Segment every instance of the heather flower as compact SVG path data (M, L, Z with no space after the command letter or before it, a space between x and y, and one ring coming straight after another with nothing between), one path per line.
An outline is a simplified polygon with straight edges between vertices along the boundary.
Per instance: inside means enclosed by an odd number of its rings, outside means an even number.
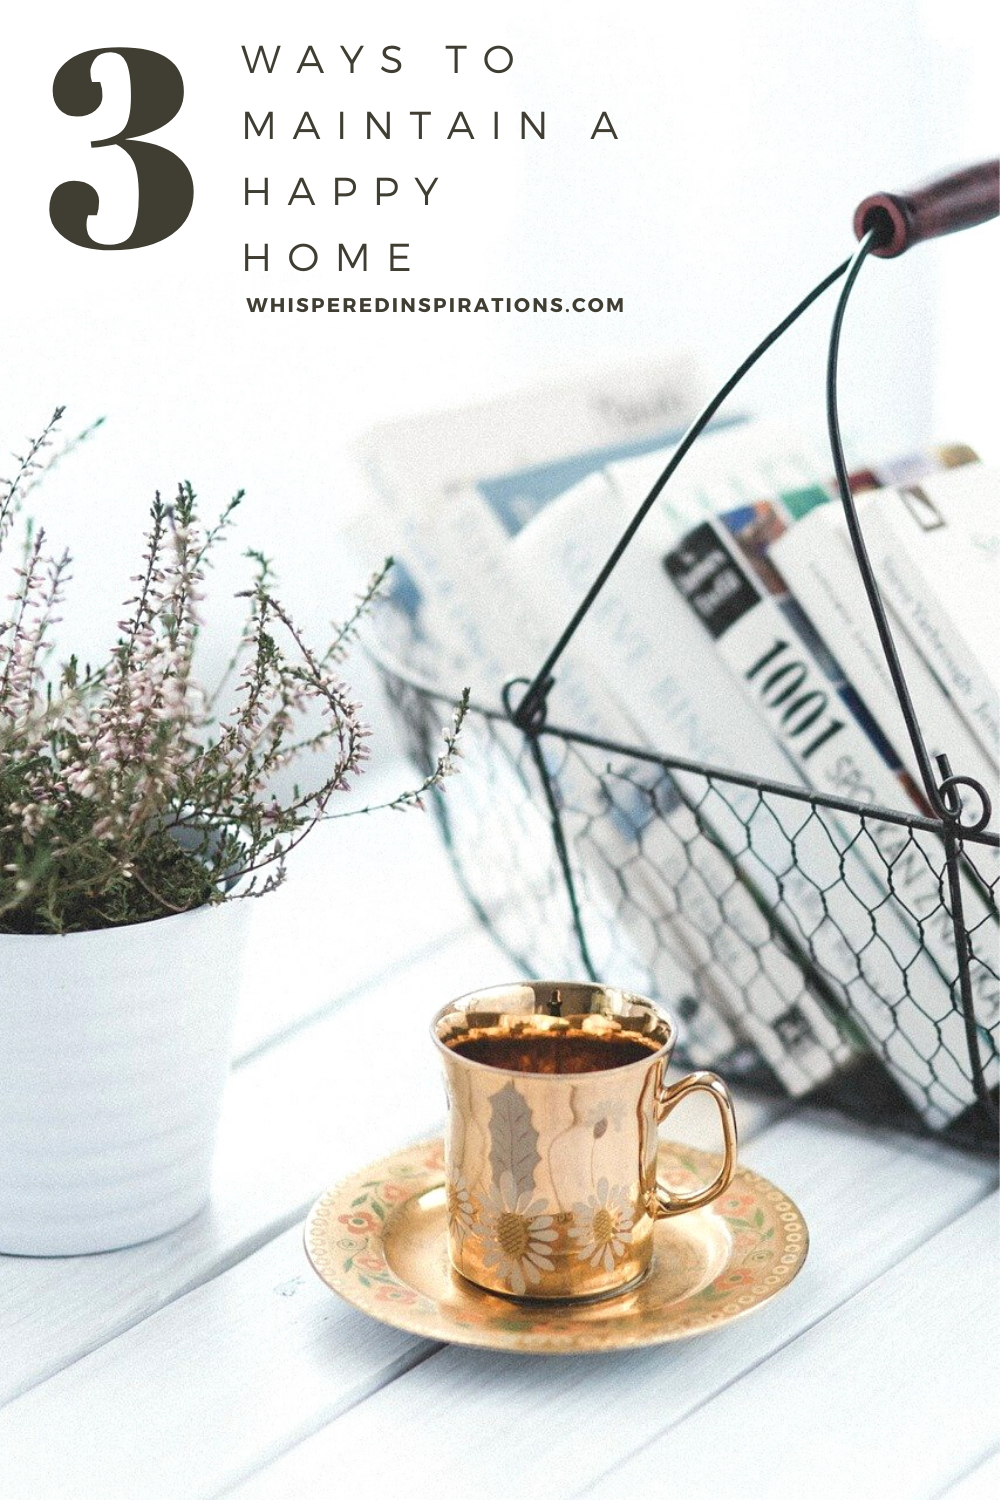
M375 574L347 618L320 647L310 642L277 592L273 566L260 552L247 553L254 577L242 595L247 611L224 684L209 693L194 672L205 580L213 549L225 538L244 495L237 492L212 527L204 528L193 488L184 482L170 503L155 495L140 565L118 624L118 635L103 666L82 671L72 655L53 670L54 633L70 572L70 556L50 552L45 531L25 522L4 618L0 605L0 932L66 932L144 920L234 896L260 895L282 883L288 854L319 821L348 814L335 810L335 796L349 788L368 760L370 732L339 671L362 618L377 598L392 560ZM69 447L50 454L61 408L6 481L0 481L0 553L13 534L25 497ZM444 730L440 759L426 780L385 804L396 809L423 805L423 794L452 774L465 700ZM318 768L318 785L280 797L273 789L277 774L307 763ZM218 709L224 685L229 689L226 711Z

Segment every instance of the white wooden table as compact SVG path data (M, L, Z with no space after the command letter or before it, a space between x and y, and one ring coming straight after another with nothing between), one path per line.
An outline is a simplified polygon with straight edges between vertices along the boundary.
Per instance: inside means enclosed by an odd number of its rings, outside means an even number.
M975 1500L1000 1493L1000 1437L997 1424L996 1178L989 1165L921 1141L870 1134L835 1117L742 1098L742 1157L793 1194L811 1226L812 1252L796 1283L759 1313L709 1337L629 1354L555 1359L516 1357L428 1343L370 1320L330 1295L304 1262L301 1221L317 1192L361 1164L440 1128L443 1096L425 1026L432 1009L466 989L511 978L506 961L465 910L428 818L410 814L336 824L304 845L296 879L258 908L210 1209L168 1238L112 1254L66 1260L0 1259L0 1495L5 1500L192 1500L223 1495L259 1500L362 1495L544 1500L581 1495L760 1496L772 1500ZM692 1139L707 1124L691 1114Z

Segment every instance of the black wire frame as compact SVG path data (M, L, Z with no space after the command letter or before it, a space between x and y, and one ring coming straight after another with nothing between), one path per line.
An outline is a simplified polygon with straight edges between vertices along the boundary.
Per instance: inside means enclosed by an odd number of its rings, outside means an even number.
M987 830L992 812L989 794L977 779L953 772L948 756L938 756L938 776L934 772L871 565L850 486L840 433L838 403L838 366L841 335L849 298L868 255L879 246L877 227L863 235L855 253L821 281L759 344L694 420L630 522L588 592L533 678L516 678L502 687L506 722L522 733L547 816L579 958L585 973L597 981L557 779L544 750L545 741L609 754L636 765L654 766L676 786L683 775L705 777L715 787L739 788L809 806L815 813L845 815L869 826L873 818L914 835L931 835L943 850L942 886L954 940L955 974L949 977L954 1007L961 1015L978 1112L968 1141L980 1145L994 1135L998 1117L995 1092L987 1083L980 1045L981 1028L975 1012L971 967L977 959L966 920L962 878L970 847L1000 849L1000 836ZM828 432L838 488L854 552L881 645L916 760L930 813L907 814L699 763L608 740L547 722L549 696L555 683L555 667L645 517L702 431L749 369L814 302L843 276L844 281L833 321L827 365L826 386ZM400 666L383 659L383 672L396 689L397 702L441 706L454 698ZM771 910L768 915L772 931L810 974L812 983L834 1011L839 1000L811 955ZM452 836L451 821L438 797L442 826L462 878L461 859ZM470 709L486 723L505 723L505 714L482 704ZM979 801L973 820L964 823L963 787ZM464 881L468 895L484 920L494 925L490 913L477 898L473 882ZM996 919L995 885L986 887L987 905Z
M802 972L804 984L844 1030L860 1039L854 1004L828 975L813 937L781 901L762 897L759 882L747 882L729 846L720 845L712 803L744 792L760 817L792 824L786 843L791 861L803 819L831 820L841 828L840 852L846 852L877 823L898 831L901 868L912 840L920 836L941 850L933 875L947 888L948 832L935 817L866 804L588 734L566 725L544 722L526 734L503 710L473 701L467 725L471 734L462 775L435 791L432 807L460 884L475 913L518 969L543 977L557 967L562 976L606 980L616 967L587 879L596 852L581 827L582 809L566 791L566 756L587 756L592 822L606 816L606 784L631 781L648 794L650 778L681 793L698 840L712 844L745 894L753 898L766 928L759 942L775 941ZM844 1074L820 1082L808 1095L868 1120L926 1134L921 1116L877 1060L877 1045L870 1066L854 1062ZM380 648L376 658L417 760L428 769L436 758L440 729L455 699ZM993 1093L969 1063L979 1103L959 1113L942 1138L977 1151L994 1149ZM681 1060L696 1066L717 1065L729 1076L774 1092L785 1092L774 1072L738 1057L694 1057L680 1049ZM964 1001L956 970L945 977L964 1023L965 1049L978 1052L988 1027ZM991 935L981 929L966 936L965 962L996 983L997 963L988 949ZM954 835L960 858L973 849L997 851L1000 837L979 829ZM928 1027L929 1073L938 1074L946 1058L939 1035ZM517 829L525 813L518 800L529 806L542 835L533 842ZM898 975L901 998L920 1000L902 964ZM832 921L830 892L821 890L815 899ZM631 871L621 875L624 905L629 903ZM996 884L987 889L987 905L996 913ZM887 1005L885 1035L891 1053L892 1018ZM729 895L722 895L717 910L724 920ZM776 868L774 885L780 891L787 878ZM888 869L889 903L897 900ZM795 875L809 879L804 860ZM872 912L871 932L878 930L878 913ZM749 814L748 848L755 848ZM797 806L800 816L783 816Z

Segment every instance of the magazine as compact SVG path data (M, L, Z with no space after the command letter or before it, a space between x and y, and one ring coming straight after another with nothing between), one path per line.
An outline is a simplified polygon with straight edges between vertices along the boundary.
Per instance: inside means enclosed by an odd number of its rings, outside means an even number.
M888 738L897 748L912 780L919 785L920 773L876 631L840 506L819 506L784 531L767 549L771 560L824 642L832 644L845 674L867 706L875 707ZM890 614L895 644L933 764L938 754L947 753L954 769L978 779L995 798L998 788L997 760L971 731L954 697L914 643L893 609ZM985 857L990 850L970 851L971 858Z
M767 559L769 544L795 516L759 499L722 517L709 515L686 530L676 491L672 511L679 536L662 558L666 572L732 672L733 689L748 697L816 790L898 810L924 801L870 712ZM873 817L867 824L867 840L858 842L831 811L826 826L839 828L843 846L838 858L851 873L850 883L890 926L883 932L891 962L868 974L870 988L891 1008L892 1031L883 1045L902 1085L922 1108L927 1091L939 1085L933 1109L949 1094L956 1110L973 1101L972 1084L962 1070L964 1023L951 1004L957 961L947 898L936 870L933 845L921 854L921 834ZM996 1074L996 1044L991 1037L1000 1004L997 979L989 962L971 966L977 1013L992 1057L987 1064L989 1077ZM917 1038L925 1037L929 1019L945 1039L950 1064L921 1067L910 1058ZM888 1013L862 986L855 996L856 1011L882 1042ZM995 922L995 906L968 880L963 897L972 926ZM914 996L912 962L927 968L930 959L938 970L936 982L928 969L927 991ZM819 838L814 841L821 868L835 869ZM844 922L851 922L851 900L837 893ZM819 485L811 492L817 505L830 502ZM884 902L889 890L901 898L891 909ZM865 934L853 926L864 952Z
M784 848L793 840L801 865L813 878L790 877L798 883L797 900L791 902L788 876L779 890L767 869L785 868L774 841L764 858L755 858L757 879L773 899L791 904L796 928L824 971L840 984L853 1012L867 1016L875 1039L916 1104L932 1118L954 1115L971 1100L971 1087L959 1061L965 1055L957 1040L936 1072L948 1074L943 1083L916 1059L914 1038L929 1023L954 1030L962 1024L952 1010L950 983L955 958L939 887L922 859L904 863L910 879L928 884L923 900L930 941L937 941L942 967L951 962L946 978L923 949L919 924L885 903L885 865L880 854L875 864L862 859L843 832L841 853L835 851L826 835L807 820L804 828L790 830ZM612 674L617 687L636 678L642 638L651 672L634 691L644 708L647 737L655 708L655 670L663 677L666 641L673 672L688 676L683 700L674 686L668 710L656 721L664 754L678 749L675 736L704 720L707 704L715 707L721 732L740 760L724 754L702 735L688 742L692 756L789 781L789 759L798 761L800 776L807 768L785 736L775 734L767 719L751 712L733 715L732 704L741 701L739 686L694 611L673 604L661 561L672 550L660 525L673 518L673 538L683 526L679 513L692 517L755 479L752 464L738 468L727 482L707 460L703 471L695 460L685 482L681 471L633 544L636 558L646 557L646 571L627 554L579 634L581 648L593 647L592 662L599 665L615 632L630 641L629 665L616 658ZM585 521L586 501L598 492L595 483L578 491L581 510L559 517L555 505L529 527L514 548L522 548L530 534L546 534L560 550L549 553L534 579L571 578L570 592L579 599L634 505L634 493L583 565L573 566L594 533L595 518ZM884 947L872 949L868 914L846 887L837 890L837 918L828 922L815 882L825 885L839 876L842 854L878 911ZM753 443L752 429L741 429L706 441L709 454ZM979 975L988 1026L993 1015L991 975L985 967ZM920 1006L906 1007L915 966L925 977ZM638 461L635 492L641 494L652 469L649 459ZM636 618L649 598L660 612L636 627ZM632 464L614 470L617 485L627 482ZM887 835L885 857L891 860L901 852ZM744 841L745 832L735 819L730 838ZM781 462L776 458L764 479L781 474ZM744 580L748 600L760 600L749 581ZM660 556L655 560L645 548L656 546Z
M998 707L995 626L989 611L1000 584L1000 479L995 469L981 464L962 466L862 500L859 513L880 588L931 669L939 676L970 728L993 758L1000 754L1000 711Z
M663 518L652 511L577 635L572 651L560 665L549 707L560 723L572 723L562 691L568 665L577 660L603 681L606 693L625 703L640 728L642 746L740 770L740 755L757 756L753 769L786 781L793 774L788 760L770 734L751 714L734 715L732 692L725 664L704 644L699 627L682 609L672 609L668 590L659 582L656 544ZM731 788L701 813L723 848L714 852L720 879L733 886L733 855L745 884L734 887L729 942L741 950L728 956L749 988L750 1003L742 1003L742 1024L755 1029L755 1041L793 1093L815 1086L849 1058L851 1052L819 1001L803 986L801 973L769 931L755 898L774 895L774 877L758 850L747 850L746 820L754 805L754 795ZM634 508L634 496L626 502L619 488L624 465L613 480L597 475L545 509L518 536L511 549L522 588L545 605L552 640L593 580ZM705 801L705 780L678 772L674 777L696 809ZM723 444L729 452L734 438L722 434L705 445ZM710 933L718 923L718 901L707 918ZM787 863L788 843L782 840L779 869Z

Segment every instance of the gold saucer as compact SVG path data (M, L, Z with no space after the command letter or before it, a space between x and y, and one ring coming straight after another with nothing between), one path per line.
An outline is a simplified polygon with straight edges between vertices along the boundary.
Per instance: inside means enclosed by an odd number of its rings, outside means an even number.
M809 1236L798 1208L774 1184L744 1168L738 1168L728 1189L711 1206L656 1223L653 1267L641 1284L603 1301L553 1304L520 1302L482 1291L453 1271L448 1260L442 1141L431 1141L406 1148L358 1173L318 1198L305 1223L305 1246L310 1262L325 1284L357 1308L386 1323L430 1339L524 1353L567 1354L651 1345L707 1331L763 1304L794 1279L806 1256ZM661 1142L659 1177L666 1185L683 1189L713 1179L722 1158L684 1145Z

